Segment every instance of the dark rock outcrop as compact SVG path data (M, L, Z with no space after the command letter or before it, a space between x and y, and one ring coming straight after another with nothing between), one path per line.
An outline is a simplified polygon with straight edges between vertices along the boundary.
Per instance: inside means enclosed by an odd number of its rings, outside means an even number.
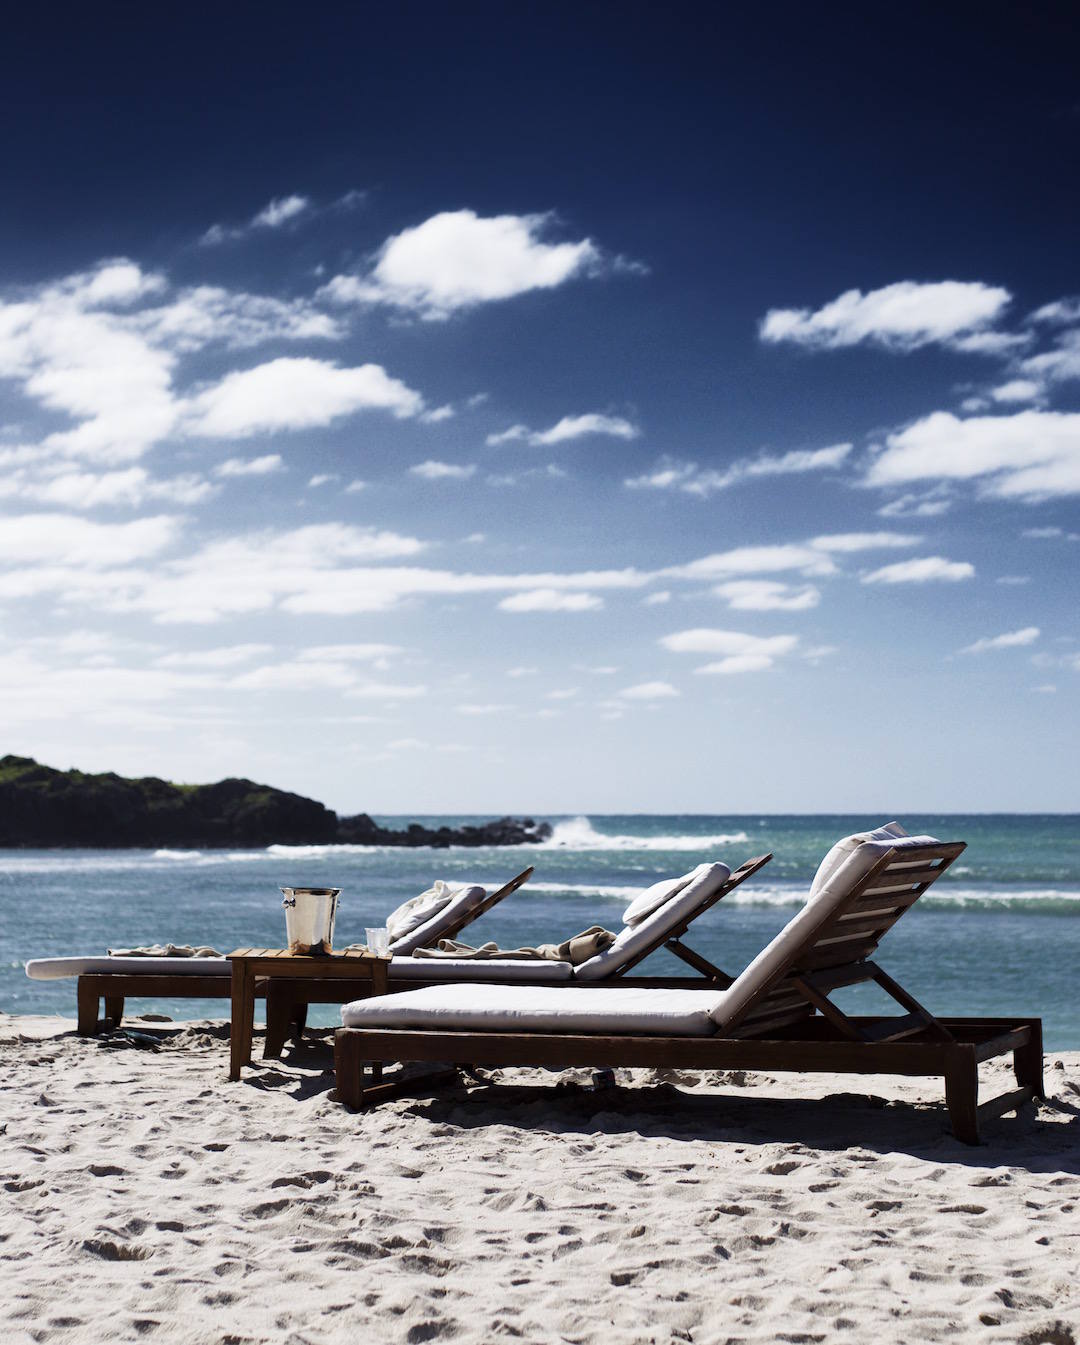
M520 819L506 817L479 825L467 825L457 828L443 826L436 829L426 828L417 823L410 824L405 830L383 828L364 813L355 816L340 819L338 826L338 840L346 843L411 847L425 846L443 848L451 846L509 846L533 843L547 839L551 834L551 827L545 823L536 823L532 818Z
M551 831L546 825L506 818L480 826L431 830L414 824L404 831L382 828L365 814L340 820L334 812L316 801L243 779L227 779L210 785L178 785L152 777L131 780L112 773L93 775L74 770L58 771L25 757L0 757L0 847L37 848L68 847L259 847L271 844L319 844L340 843L416 846L483 845L513 845L544 839Z

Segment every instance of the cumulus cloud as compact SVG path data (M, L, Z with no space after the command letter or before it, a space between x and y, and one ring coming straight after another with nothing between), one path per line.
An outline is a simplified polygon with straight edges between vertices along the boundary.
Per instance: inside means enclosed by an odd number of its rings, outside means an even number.
M650 472L625 480L624 484L631 489L673 489L704 498L748 479L835 469L842 465L853 447L851 443L841 443L816 450L795 450L779 455L762 454L754 458L739 460L722 469L704 469L692 462L683 462L664 456Z
M838 573L833 553L853 554L867 550L905 548L918 544L922 539L917 535L884 531L869 533L825 534L804 542L742 547L700 558L687 564L668 568L661 572L665 576L695 580L728 580L740 576L793 571L806 578L825 577Z
M949 412L938 411L889 436L869 467L866 479L871 486L895 486L926 480L975 480L985 495L1031 502L1080 492L1080 414L1029 409L1009 414L960 418Z
M329 301L342 304L386 304L431 320L444 320L457 311L533 291L554 288L577 276L595 273L602 267L602 253L588 238L575 242L547 242L555 221L551 214L478 216L473 210L442 212L385 240L373 267L364 275L336 275L321 292Z
M910 492L899 496L881 507L876 511L879 516L887 518L900 517L938 517L948 513L952 506L952 499L948 496L946 487L938 486L924 492Z
M696 628L677 632L661 638L660 645L671 652L719 655L717 659L696 669L696 673L707 675L732 675L749 672L763 671L773 666L776 660L792 653L798 645L799 636L788 634L764 637L730 630L707 628Z
M228 668L266 656L273 652L272 646L262 643L248 643L226 646L220 646L199 650L178 651L158 657L154 662L160 667Z
M424 405L421 396L374 363L348 369L314 358L281 357L247 370L232 372L191 400L187 432L205 437L242 438L261 432L324 426L339 418L363 410L385 410L400 418L417 415Z
M218 465L214 470L215 475L223 477L261 476L284 470L284 464L280 454L270 454L249 459L231 458Z
M501 600L498 605L500 610L517 613L528 612L579 612L597 610L603 607L603 599L587 592L561 592L551 588L539 588L518 593Z
M787 611L807 610L816 607L820 601L820 592L814 585L792 586L780 581L759 580L734 580L714 586L713 593L726 601L729 607L736 610L768 611L772 610Z
M759 336L767 343L791 342L813 349L834 349L868 343L906 352L933 343L951 345L975 352L998 354L1016 339L1000 334L981 331L1002 315L1011 298L1007 290L977 282L948 281L928 283L902 281L865 293L853 288L816 311L808 309L771 309L760 323Z
M174 477L154 479L144 467L135 466L113 471L95 472L68 469L66 464L54 471L56 464L38 463L35 471L20 467L0 479L0 498L20 498L68 509L88 510L118 506L137 507L148 501L166 501L172 505L191 506L208 498L219 489L197 473L186 473Z
M160 554L174 544L180 533L181 520L173 516L161 515L124 523L100 523L69 514L49 513L5 517L0 532L0 563L11 565L45 564L58 567L89 567L94 569L145 561Z
M891 564L864 575L861 581L866 584L884 583L889 584L940 582L959 582L974 577L975 571L974 566L967 562L955 562L939 556L932 556Z
M959 652L967 654L977 654L990 651L1029 646L1040 637L1040 628L1032 626L1005 633L998 636L980 638Z
M279 198L272 199L245 224L231 227L220 224L211 225L199 240L205 246L215 246L228 241L239 239L254 230L276 230L311 210L311 202L308 197L297 194L290 194Z
M1007 404L1034 401L1042 394L1042 384L1028 379L1013 379L991 389L990 396L993 401L1000 404Z
M638 701L654 701L678 697L680 693L674 686L667 682L658 680L645 682L625 688L618 693L619 697L625 700Z
M640 429L625 418L597 413L585 413L565 416L545 431L533 431L523 424L516 424L504 431L487 436L485 441L488 446L497 446L511 442L525 442L534 446L551 446L589 436L598 435L630 440L640 436Z
M453 464L432 460L428 460L409 467L410 473L429 481L450 480L464 480L472 477L476 471L475 464L464 465L460 464Z

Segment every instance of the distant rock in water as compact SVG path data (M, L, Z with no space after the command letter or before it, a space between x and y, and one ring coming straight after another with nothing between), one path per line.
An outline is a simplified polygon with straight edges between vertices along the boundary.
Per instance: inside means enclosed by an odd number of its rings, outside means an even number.
M406 830L394 830L381 827L364 813L353 817L341 818L338 824L338 840L347 843L410 847L429 846L444 848L451 846L511 846L547 840L551 834L550 824L535 822L532 818L520 819L506 817L483 824L452 828L445 826L435 829L426 828L417 823L410 824Z
M61 772L28 758L9 755L0 759L0 847L33 848L70 847L260 847L272 844L324 844L341 843L412 846L513 845L544 840L551 834L548 825L506 818L479 826L430 830L414 824L402 832L380 827L364 814L339 820L336 813L316 801L243 779L228 779L209 785L178 785L152 777L131 780L111 773L94 775L74 770Z

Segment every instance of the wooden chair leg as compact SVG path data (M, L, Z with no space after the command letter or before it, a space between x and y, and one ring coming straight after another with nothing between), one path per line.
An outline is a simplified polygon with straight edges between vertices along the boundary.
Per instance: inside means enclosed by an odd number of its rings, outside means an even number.
M263 1057L269 1059L278 1059L289 1035L292 1007L288 983L270 980L266 987L266 1030Z
M335 1068L338 1099L343 1105L355 1110L361 1109L364 1105L364 1065L359 1053L351 1043L338 1034L335 1038Z
M77 1030L80 1035L85 1036L96 1035L98 1028L98 1020L99 998L97 990L80 976L77 983Z
M1019 1085L1031 1088L1034 1097L1042 1099L1046 1098L1043 1071L1042 1025L1039 1019L1029 1025L1031 1036L1028 1044L1018 1048L1014 1051L1013 1063L1015 1076Z
M106 1018L111 1020L114 1027L120 1027L124 1010L124 997L116 995L106 995L104 1001Z
M308 1003L299 1002L293 1004L291 1016L291 1029L292 1041L299 1043L307 1023Z
M961 1047L947 1053L945 1069L945 1083L946 1103L954 1136L963 1143L974 1145L979 1144L978 1121L978 1081L977 1064L973 1049Z

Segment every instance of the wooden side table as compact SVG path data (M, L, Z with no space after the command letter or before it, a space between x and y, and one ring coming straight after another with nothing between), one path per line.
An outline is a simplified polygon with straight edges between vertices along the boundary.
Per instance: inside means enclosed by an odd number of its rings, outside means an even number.
M227 955L231 970L230 1080L239 1080L243 1065L251 1063L255 989L258 978L270 982L277 978L305 978L311 980L371 980L370 994L377 995L388 993L388 977L389 955L377 955L364 951L315 956L294 955L285 950L261 948L240 948Z

